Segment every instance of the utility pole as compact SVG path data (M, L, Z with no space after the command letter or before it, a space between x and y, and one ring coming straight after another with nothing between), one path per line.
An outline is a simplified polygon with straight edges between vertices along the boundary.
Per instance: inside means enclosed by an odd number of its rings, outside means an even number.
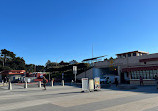
M92 59L93 57L93 43L92 45Z
M92 59L92 76L93 74L94 76L93 72L94 73L93 71L94 67L94 63ZM93 59L93 43L92 45L92 57ZM85 74L86 76L86 73Z

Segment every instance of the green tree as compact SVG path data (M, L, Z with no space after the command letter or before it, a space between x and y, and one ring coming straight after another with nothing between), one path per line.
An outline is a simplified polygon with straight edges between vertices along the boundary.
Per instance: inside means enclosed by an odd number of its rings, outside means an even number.
M0 68L1 72L3 70L12 70L10 69L15 70L24 70L25 68L25 60L24 59L20 57L16 57L16 56L17 55L12 52L5 49L2 49L1 51L0 64Z
M45 65L46 66L46 70L47 69L60 65L59 64L55 62L50 62L52 61L48 60Z
M25 67L26 72L36 72L36 68L35 64L26 64Z
M41 65L37 65L36 68L36 72L44 72L45 68L45 67Z
M1 56L3 59L3 65L4 67L7 61L7 59L14 59L16 55L17 54L15 54L12 52L5 49L2 49L1 52Z

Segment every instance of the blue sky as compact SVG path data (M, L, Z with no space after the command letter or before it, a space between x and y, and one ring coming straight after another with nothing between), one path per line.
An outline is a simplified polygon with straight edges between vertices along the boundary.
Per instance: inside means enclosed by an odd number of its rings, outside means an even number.
M158 0L0 0L0 49L6 49L12 51L17 54L17 56L23 57L28 64L33 63L37 65L44 65L48 60L60 62L62 60L66 61L70 61L74 59L78 61L82 61L84 59L92 57L92 45L93 43L94 56L109 55L106 57L115 57L115 54L129 51L138 50L146 51L150 53L158 53Z

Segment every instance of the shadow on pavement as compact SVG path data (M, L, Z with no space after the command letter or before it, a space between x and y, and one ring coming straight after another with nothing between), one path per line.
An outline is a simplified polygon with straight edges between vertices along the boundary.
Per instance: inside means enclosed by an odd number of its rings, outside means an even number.
M158 88L157 90L156 86L134 86L137 87L133 89L131 88L132 89L126 88L128 89L125 88L123 89L118 86L117 88L115 85L111 85L110 87L103 88L101 89L106 89L120 91L129 91L134 92L147 93L158 93ZM125 84L125 86L129 86L129 84Z

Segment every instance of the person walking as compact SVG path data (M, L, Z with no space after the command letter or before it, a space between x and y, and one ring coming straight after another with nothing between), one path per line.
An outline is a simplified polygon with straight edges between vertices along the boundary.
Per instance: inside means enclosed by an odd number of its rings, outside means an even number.
M44 77L46 76L43 76L43 86L46 91L46 84L48 80Z
M115 81L116 87L118 86L118 82L117 77L115 77Z
M143 85L144 85L143 80L143 79L140 75L140 86Z

